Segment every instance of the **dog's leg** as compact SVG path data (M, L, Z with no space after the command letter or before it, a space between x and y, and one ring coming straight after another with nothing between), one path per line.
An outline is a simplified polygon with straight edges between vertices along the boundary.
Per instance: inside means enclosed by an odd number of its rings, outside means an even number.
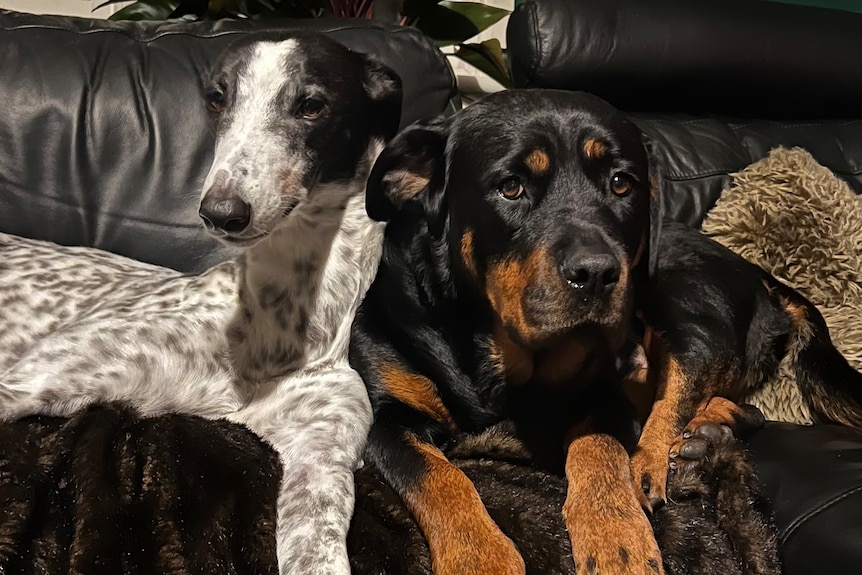
M566 473L568 488L563 513L571 541L575 562L579 573L612 573L616 575L656 575L664 573L661 556L649 521L642 508L633 481L628 454L621 443L609 435L592 432L588 424L572 432L567 446Z
M648 351L650 377L655 379L656 394L654 403L645 424L637 447L631 459L634 482L641 503L646 509L651 509L666 501L666 490L669 448L675 437L679 435L685 422L692 414L700 399L692 396L698 391L696 384L690 380L687 370L663 342L658 342L652 335Z
M372 418L370 402L363 382L354 370L346 368L321 371L309 368L308 372L295 373L279 383L270 394L254 400L244 409L228 417L232 420L246 425L270 444L278 452L283 468L277 507L276 543L280 575L349 575L350 569L346 548L346 538L354 507L354 471L359 467Z
M492 520L472 483L464 473L449 462L441 451L406 428L387 425L379 416L371 431L368 455L392 487L396 490L419 525L429 545L434 575L525 575L524 561L513 543Z
M57 332L39 342L13 366L0 376L0 419L11 420L34 414L67 416L86 406L99 401L121 401L133 405L141 414L148 415L169 412L193 413L206 417L217 417L236 410L240 404L229 377L219 362L218 352L221 336L217 327L224 318L202 304L158 319L157 327L149 315L138 311L129 304L123 307L132 308L123 318L121 311L93 317ZM147 310L151 304L142 298L136 303Z

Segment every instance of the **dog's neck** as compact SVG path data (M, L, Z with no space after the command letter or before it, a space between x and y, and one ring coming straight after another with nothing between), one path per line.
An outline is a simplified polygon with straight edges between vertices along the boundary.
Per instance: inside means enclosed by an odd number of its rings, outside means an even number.
M340 361L346 357L351 325L357 308L375 275L380 257L384 225L373 221L366 215L364 193L367 176L383 144L374 143L360 163L354 177L347 181L319 184L270 235L246 251L239 260L238 273L240 307L231 324L229 338L232 364L238 380L254 387L273 380L301 366L328 361Z

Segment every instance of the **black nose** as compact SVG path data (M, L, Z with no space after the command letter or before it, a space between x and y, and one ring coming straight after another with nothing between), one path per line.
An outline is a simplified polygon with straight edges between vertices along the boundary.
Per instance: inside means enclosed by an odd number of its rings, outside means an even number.
M201 203L199 210L199 215L208 229L215 230L221 230L225 232L235 234L243 232L249 226L251 219L251 206L237 196L222 196L215 194L211 195L207 194Z
M595 253L593 254L586 254L571 258L561 266L561 273L571 286L587 295L603 295L608 291L619 281L621 269L616 257L608 253Z

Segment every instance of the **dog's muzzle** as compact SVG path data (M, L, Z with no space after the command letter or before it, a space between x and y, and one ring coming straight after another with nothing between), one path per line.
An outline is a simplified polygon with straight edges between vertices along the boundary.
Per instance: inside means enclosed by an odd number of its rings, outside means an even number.
M207 230L218 235L228 235L235 236L243 234L250 226L252 221L252 210L251 205L233 192L229 184L231 178L229 173L225 170L219 170L214 179L213 183L202 198L199 209L199 214Z
M614 254L610 253L575 253L560 264L560 273L579 299L590 300L603 300L607 299L620 279L621 271L620 263Z

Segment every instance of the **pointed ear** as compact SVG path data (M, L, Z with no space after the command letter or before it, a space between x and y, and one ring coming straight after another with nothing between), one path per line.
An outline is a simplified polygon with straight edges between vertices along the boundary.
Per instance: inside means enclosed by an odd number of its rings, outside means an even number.
M393 137L397 132L401 119L402 97L402 82L400 76L390 68L375 59L368 56L363 56L364 60L363 73L363 85L367 94L378 109L375 115L375 122L381 127L381 135L387 140Z
M650 205L649 215L650 219L649 226L648 267L649 275L653 276L656 271L658 263L658 254L661 238L662 225L664 217L663 187L664 177L664 165L655 143L643 133L642 138L649 163Z
M450 125L447 119L428 123L419 123L409 126L395 137L379 155L371 171L366 188L366 210L370 218L380 221L387 221L398 211L411 203L416 203L423 209L430 223L439 221L442 208L445 179L445 151Z

